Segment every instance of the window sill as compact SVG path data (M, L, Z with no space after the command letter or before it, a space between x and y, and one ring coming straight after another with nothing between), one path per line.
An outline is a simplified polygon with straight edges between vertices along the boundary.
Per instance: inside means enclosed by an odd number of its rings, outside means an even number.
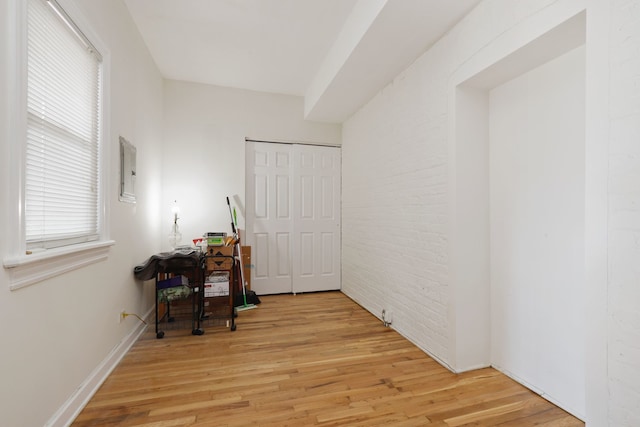
M61 274L107 259L109 248L116 243L112 240L93 242L85 244L53 249L31 254L5 258L3 262L4 268L10 273L9 289L13 291L42 281Z

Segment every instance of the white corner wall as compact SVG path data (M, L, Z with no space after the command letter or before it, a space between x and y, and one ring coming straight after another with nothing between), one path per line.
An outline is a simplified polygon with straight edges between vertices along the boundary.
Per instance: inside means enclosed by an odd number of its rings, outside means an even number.
M608 421L611 426L640 426L640 294L640 169L640 1L611 0L606 2L592 1L594 14L589 24L602 31L593 34L594 56L590 58L593 70L589 77L593 79L594 104L587 119L593 135L591 142L608 163L609 172L607 194L608 226L605 246L608 258L607 289L589 294L600 301L589 313L591 323L599 321L604 312L607 320L607 397L609 408ZM601 168L603 159L594 159L595 166ZM601 278L601 271L595 270L595 278ZM607 300L606 313L600 306ZM593 238L601 243L602 234ZM597 378L593 383L601 384L601 378ZM593 356L600 361L601 353Z
M9 271L0 267L0 339L2 343L0 371L0 425L21 426L66 425L133 339L140 323L131 317L120 323L117 317L122 309L144 316L150 310L153 299L150 287L133 279L133 267L160 249L160 229L159 202L161 178L158 166L161 162L162 79L126 9L122 0L71 1L109 51L103 52L110 62L107 121L109 137L105 142L109 150L107 184L110 237L117 243L109 249L108 259L15 291L9 291ZM13 0L0 0L0 171L0 253L0 259L8 254L9 217L9 147L17 142L7 138L8 112L14 108L8 95L12 81L8 67L13 61L12 51L15 41L10 31L14 19L8 8ZM137 205L118 202L119 174L119 151L118 138L121 134L137 147Z
M487 185L483 193L464 189L479 180L489 181L487 165L470 171L463 159L459 165L451 162L459 155L465 156L472 165L478 155L487 157L486 150L479 146L456 146L449 142L457 132L466 132L464 122L458 126L451 116L456 95L483 104L482 93L455 89L461 83L496 63L584 8L583 1L567 1L483 2L444 37L343 125L343 291L378 316L383 309L394 312L393 326L419 346L453 370L463 370L489 365L489 304L487 259L478 261L472 269L458 263L459 257L466 258L478 248L486 247L487 231L470 235L475 223L488 221ZM461 289L453 285L452 279L466 283ZM486 117L477 119L488 131ZM476 117L472 107L464 117Z
M176 81L165 81L164 90L163 160L159 168L162 172L162 205L159 213L162 217L162 245L165 250L169 248L167 236L171 225L171 205L176 199L181 211L179 223L183 237L183 244L189 244L193 238L201 237L205 232L220 231L231 233L230 219L226 196L237 209L239 228L245 229L245 137L268 141L290 141L341 144L341 125L304 121L304 101L302 97L280 95Z
M491 350L490 245L490 228L489 224L490 206L490 164L489 159L490 133L489 129L490 121L489 92L484 88L461 84L455 88L449 108L455 124L450 124L456 143L449 148L448 164L449 200L448 221L449 281L452 285L450 292L451 297L448 309L449 314L450 348L451 365L458 372L489 366Z
M583 419L585 415L585 268L584 247L585 165L585 92L584 47L580 47L490 90L490 195L491 335L491 364L544 396L569 412Z
M461 98L483 96L450 89L500 60L506 51L518 51L527 35L544 32L586 8L586 21L585 230L585 343L586 419L589 426L631 426L640 425L640 360L638 346L640 287L635 239L640 230L640 212L637 203L639 169L637 148L640 135L640 97L638 93L640 30L640 2L636 0L574 0L522 1L497 0L483 2L425 54L343 124L343 291L378 317L383 309L394 312L393 327L451 369L481 360L487 351L471 345L474 355L455 337L461 322L454 306L462 298L473 299L472 294L452 287L452 279L460 275L450 256L468 249L455 243L459 236L450 233L452 216L446 205L461 193L450 193L457 183L451 179L456 148L448 143L463 127L451 121L451 105ZM461 334L470 335L473 329L463 328ZM481 328L488 320L479 318Z

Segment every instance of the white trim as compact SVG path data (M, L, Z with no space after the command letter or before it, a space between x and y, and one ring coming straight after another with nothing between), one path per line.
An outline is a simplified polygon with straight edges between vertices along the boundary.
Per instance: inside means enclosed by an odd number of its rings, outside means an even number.
M3 262L4 268L9 270L10 275L9 282L9 289L13 291L42 281L55 276L71 271L84 266L104 260L108 257L109 249L116 242L109 240L88 243L47 250L26 255L5 258Z
M75 419L126 354L144 332L147 325L140 322L107 356L95 369L46 423L44 427L66 427L72 424ZM144 317L147 320L152 313L154 308L151 308Z
M26 28L27 2L16 0L10 2L12 28L9 29L10 39L13 43L9 43L10 54L8 95L9 103L8 141L10 146L9 179L9 208L7 218L10 224L8 236L10 250L14 253L23 253L26 247L23 218L24 206L23 194L24 182L25 145L21 142L26 136Z
M609 286L613 274L610 270L609 245L609 200L610 148L612 139L610 114L611 110L611 57L610 52L614 31L613 8L609 3L598 0L587 0L586 100L585 205L585 234L586 284L585 288L586 304L585 314L587 333L585 349L586 365L585 401L587 424L591 426L606 426L613 422L610 413L615 400L611 398L610 355L609 341L615 339L610 328L609 297ZM631 372L625 369L627 375Z

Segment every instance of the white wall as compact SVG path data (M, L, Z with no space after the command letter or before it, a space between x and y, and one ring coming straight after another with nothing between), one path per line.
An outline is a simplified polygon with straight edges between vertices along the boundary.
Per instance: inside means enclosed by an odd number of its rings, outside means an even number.
M639 288L638 260L640 156L640 84L640 2L636 0L487 0L343 125L343 290L378 316L384 307L393 312L393 327L445 363L455 367L459 359L451 340L450 307L455 296L451 291L448 222L449 119L449 80L456 71L495 48L490 44L507 31L530 32L536 21L548 24L568 10L587 4L586 176L585 249L587 260L587 325L587 422L594 426L640 426ZM208 160L216 154L234 166L243 163L243 137L339 141L339 128L302 123L302 100L286 98L300 106L285 115L281 101L273 114L268 104L256 110L256 99L273 97L168 81L165 88L120 0L92 0L77 2L112 53L110 202L112 236L116 241L108 260L14 292L8 291L8 272L0 271L0 323L11 326L1 328L0 409L2 425L43 425L134 327L129 323L117 324L116 315L122 307L142 313L151 307L150 289L132 280L131 267L166 244L168 202L180 191L203 187L203 181L178 157L179 169L162 176L171 167L172 155L162 156L161 141L185 142ZM11 47L9 0L0 0L0 195L1 206L9 206L9 179L8 100ZM205 176L221 187L211 199L212 219L190 220L190 205L183 208L185 235L202 233L202 228L227 227L226 195L244 193L243 174L210 172ZM126 136L138 149L138 204L129 206L117 202L117 135ZM8 254L8 209L0 209L0 257ZM158 123L166 119L166 137ZM162 192L160 180L165 182L167 191ZM283 126L283 115L291 118Z
M341 143L340 125L311 123L303 121L303 99L296 97L271 95L176 82L164 82L121 0L77 1L78 9L109 51L105 56L110 57L109 122L108 202L110 237L117 243L109 250L109 260L79 269L13 292L9 291L9 273L0 269L0 312L2 351L0 367L0 425L62 425L69 420L134 338L140 324L132 315L119 324L118 315L122 309L145 316L153 306L152 284L134 281L133 267L168 246L169 202L176 198L182 206L181 224L186 239L213 230L231 231L225 197L237 195L239 203L244 204L244 137ZM0 0L0 15L3 21L0 53L0 130L0 198L3 206L9 206L10 141L7 134L9 115L10 64L12 55L10 0ZM119 136L125 137L137 148L136 204L119 203ZM9 235L8 208L0 211L0 237ZM0 258L8 254L9 246L6 238L0 238Z
M609 419L612 426L640 426L640 266L640 140L640 1L609 0L605 6L594 1L594 26L602 29L602 41L593 39L600 55L594 61L594 80L598 79L604 87L596 86L599 105L593 106L606 114L608 122L603 122L595 116L593 125L595 145L600 138L608 142L609 179L608 184L608 233L606 246L608 253L608 287L606 291L607 308L608 362ZM601 309L588 315L600 315ZM595 64L599 57L601 63ZM602 17L602 22L595 17Z
M585 95L584 46L493 89L490 95L490 174L491 334L492 365L534 389L570 412L583 418L585 413L585 378L584 345L585 341L584 268L585 141L584 100Z
M0 341L3 345L0 354L0 424L8 426L42 426L49 420L55 423L65 422L84 396L75 395L76 400L68 401L83 383L95 381L102 364L139 324L133 316L118 323L118 314L122 308L143 315L151 308L152 296L149 287L133 280L132 268L160 248L159 202L161 178L158 166L161 162L162 80L122 2L118 0L77 1L78 9L109 50L111 61L109 98L111 102L108 145L110 157L108 165L108 200L110 237L117 243L109 250L109 259L15 291L9 291L9 274L0 267ZM7 68L11 62L8 50L15 42L9 30L12 16L9 12L10 0L0 0L0 101L0 200L3 207L0 211L0 258L8 255L8 243L5 238L13 224L8 223L9 199L9 146L17 142L7 139L8 111L14 107L8 98L8 85L12 84ZM119 164L118 135L124 136L136 146L138 154L137 182L138 204L118 203Z
M448 366L455 368L468 350L457 341L457 326L455 272L449 247L459 237L450 233L451 213L446 206L459 195L448 192L456 186L450 181L456 145L449 145L458 127L449 107L456 102L451 85L466 80L459 74L466 69L475 69L467 78L500 60L505 51L523 48L523 36L556 25L586 6L587 12L586 42L585 231L586 281L584 291L587 307L583 320L587 326L585 349L586 377L586 417L589 425L633 426L640 424L640 367L639 346L640 316L637 302L640 298L637 236L640 231L640 211L637 198L639 177L640 99L638 91L640 31L640 2L636 0L530 0L526 1L486 0L343 125L343 291L378 316L383 308L394 311L393 327Z
M445 114L440 108L446 106L446 93L439 88L445 86L446 76L430 67L422 58L343 125L343 179L342 278L343 292L380 318L383 309L393 314L393 327L419 346L444 363L450 363L447 332L448 324L447 206L446 192L447 156Z
M201 237L204 232L217 231L231 232L230 217L226 201L226 196L237 207L239 228L244 229L245 183L245 137L263 140L317 142L336 144L341 143L341 125L309 122L303 119L303 97L279 95L175 81L166 81L164 88L164 145L162 166L163 191L162 195L163 247L168 250L168 234L171 220L170 205L176 199L181 210L180 228L183 235L183 243L190 243L193 238Z
M454 311L456 299L464 298L487 307L488 292L478 292L473 281L463 293L451 286L451 275L463 273L466 266L452 264L453 252L468 252L466 245L475 243L468 239L458 243L466 235L451 225L462 223L450 207L451 201L458 199L458 193L449 190L456 187L456 165L451 162L460 153L467 155L469 147L456 147L449 142L455 134L449 108L455 104L455 86L522 46L522 34L533 37L537 28L548 28L578 12L583 5L580 1L548 1L484 1L459 24L343 125L343 290L378 316L383 308L394 311L394 327L451 369L466 369L488 363L488 351L472 359L463 352L470 350L459 338L481 335L487 337L488 318ZM458 211L470 218L476 213L471 203ZM474 183L482 173L464 178ZM486 207L478 206L478 213L486 216ZM462 337L456 337L457 330L465 331ZM459 76L466 70L470 70L466 77ZM470 291L485 297L483 301Z

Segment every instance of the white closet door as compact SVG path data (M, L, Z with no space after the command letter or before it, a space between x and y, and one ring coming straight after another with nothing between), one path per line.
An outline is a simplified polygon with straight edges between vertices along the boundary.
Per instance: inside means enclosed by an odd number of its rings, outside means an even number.
M255 142L249 141L246 146L247 188L246 200L247 244L252 245L252 289L259 295L269 294L307 292L340 289L340 148L328 147Z
M293 149L293 227L293 293L340 289L340 177L341 165L340 149L335 147L327 147L295 145Z
M247 160L247 192L246 196L247 242L252 248L252 290L260 295L292 292L291 260L292 224L292 203L291 198L292 182L291 145L266 143L247 142L246 150Z

